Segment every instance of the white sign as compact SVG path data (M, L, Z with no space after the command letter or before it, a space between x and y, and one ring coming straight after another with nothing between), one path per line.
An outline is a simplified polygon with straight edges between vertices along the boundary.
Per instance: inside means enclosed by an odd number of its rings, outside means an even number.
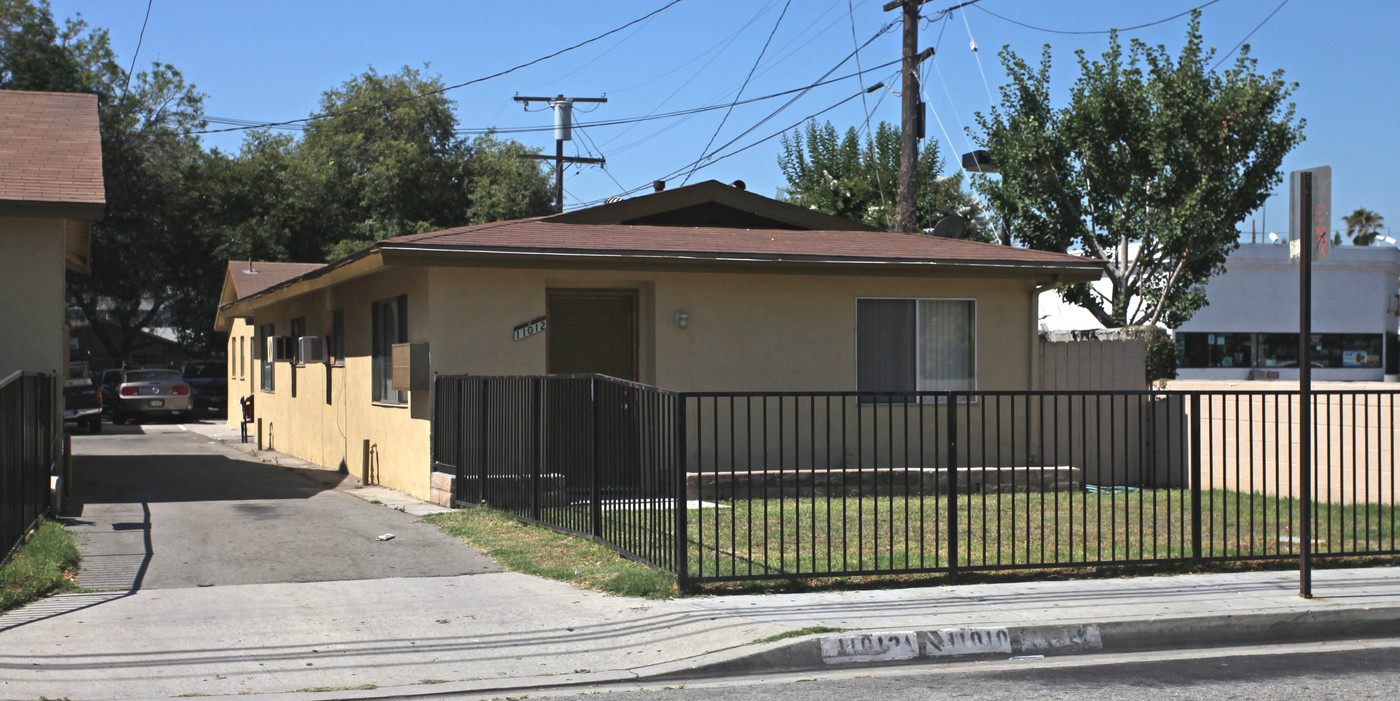
M518 326L514 327L514 332L513 341L519 341L542 332L546 329L546 317L539 317L539 318Z
M918 656L918 646L916 634L912 632L885 632L887 633L826 636L821 639L821 649L824 662L831 664L903 660L912 659Z
M1291 172L1289 176L1290 188L1290 217L1289 221L1290 257L1301 258L1301 241L1312 241L1312 259L1322 260L1327 258L1331 247L1330 234L1332 199L1331 195L1332 171L1329 165ZM1304 173L1311 175L1311 200L1307 203L1308 213L1305 217L1302 211L1302 182Z
M993 628L951 628L927 632L927 656L951 656L998 653L1011 653L1010 635L1006 627Z

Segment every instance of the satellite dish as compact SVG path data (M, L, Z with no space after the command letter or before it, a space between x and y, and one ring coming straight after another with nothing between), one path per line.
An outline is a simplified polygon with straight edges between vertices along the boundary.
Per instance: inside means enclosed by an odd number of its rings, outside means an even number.
M938 221L931 232L933 236L960 239L967 229L967 223L963 218L957 215L949 215Z

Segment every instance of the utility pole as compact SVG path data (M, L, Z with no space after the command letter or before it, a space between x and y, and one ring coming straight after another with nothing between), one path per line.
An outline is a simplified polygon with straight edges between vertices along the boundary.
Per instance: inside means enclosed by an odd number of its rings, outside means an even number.
M578 163L601 164L606 163L604 158L567 157L563 155L563 142L571 140L572 114L572 107L575 102L598 103L607 103L607 97L587 98L571 98L560 95L553 97L528 97L516 95L514 101L525 103L527 107L530 102L547 102L554 111L556 151L554 156L539 154L521 154L520 158L547 160L555 160L555 204L557 212L563 212L563 164L568 163Z
M894 0L885 4L883 9L887 12L899 8L903 10L901 142L901 152L896 221L897 230L906 233L917 232L915 205L918 185L916 175L918 155L918 140L923 137L924 106L921 100L917 76L918 65L934 53L932 48L918 52L918 8L931 0Z

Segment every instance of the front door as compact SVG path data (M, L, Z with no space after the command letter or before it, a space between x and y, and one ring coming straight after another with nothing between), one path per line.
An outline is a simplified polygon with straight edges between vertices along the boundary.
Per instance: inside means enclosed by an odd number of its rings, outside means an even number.
M637 381L637 294L630 290L549 290L547 297L547 373L552 374L574 374L597 373L632 381Z

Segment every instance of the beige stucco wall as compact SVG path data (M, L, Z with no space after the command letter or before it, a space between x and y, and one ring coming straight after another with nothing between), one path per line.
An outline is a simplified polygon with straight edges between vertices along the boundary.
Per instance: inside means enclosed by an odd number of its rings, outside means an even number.
M623 288L639 290L640 381L676 390L855 390L856 359L855 330L857 297L923 297L976 299L978 389L1030 389L1033 318L1031 284L1023 281L798 275L756 275L652 272L560 271L432 268L429 275L433 303L428 319L434 372L445 374L531 374L545 371L546 338L541 334L514 342L511 329L544 314L547 288ZM688 327L679 328L673 315L682 308L688 313Z
M344 309L346 346L344 367L315 363L296 368L289 362L273 363L274 389L270 392L261 389L261 366L250 350L246 378L230 380L229 423L236 426L241 413L237 398L250 393L255 397L255 424L250 431L256 435L260 428L264 448L297 456L323 466L342 469L361 479L426 498L428 490L430 392L412 392L408 407L375 405L371 400L371 302L407 293L409 297L409 339L416 342L426 341L427 279L421 272L401 269L388 271L259 309L251 320L237 319L230 334L233 344L241 337L251 349L257 324L274 323L276 335L289 335L291 320L300 317L306 319L306 336L330 336L334 310ZM366 444L370 455L368 466L364 459ZM296 396L292 396L293 373L296 381ZM237 362L231 364L230 374L236 373Z
M65 221L61 219L0 217L0 329L6 329L6 338L0 345L0 379L18 370L56 373L60 383L66 371L65 292Z
M241 420L242 413L240 401L244 396L255 395L256 385L254 379L254 371L256 362L253 346L255 339L255 330L246 319L239 318L233 320L229 333L227 351L229 379L227 394L227 422L231 425L237 427Z
M1241 381L1178 380L1168 383L1169 390L1206 392L1202 399L1202 484L1247 492L1296 497L1300 493L1303 458L1300 443L1302 432L1297 381ZM1317 500L1341 504L1396 503L1396 475L1392 467L1396 462L1397 408L1396 385L1389 383L1347 382L1314 382L1313 411L1314 495ZM1262 391L1294 393L1289 395L1237 394Z

